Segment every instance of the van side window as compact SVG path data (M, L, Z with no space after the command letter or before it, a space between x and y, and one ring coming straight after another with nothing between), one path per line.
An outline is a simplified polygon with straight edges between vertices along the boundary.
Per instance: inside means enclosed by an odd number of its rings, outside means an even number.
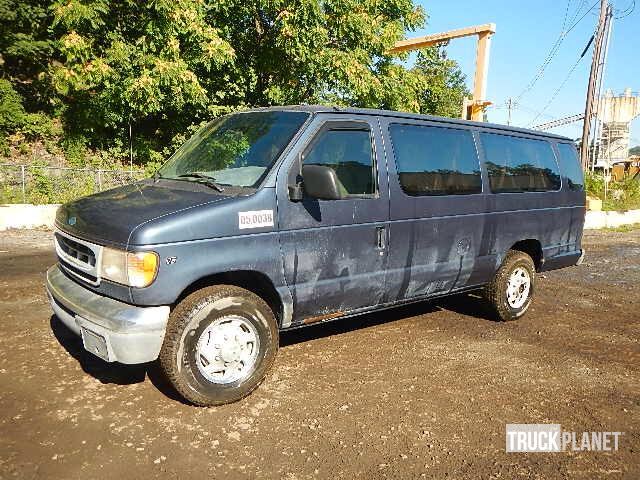
M584 177L580 160L579 159L576 148L570 144L559 143L557 146L560 156L560 163L563 174L568 178L568 189L575 191L584 191Z
M376 193L376 179L370 130L366 129L341 129L337 128L323 131L316 140L309 151L304 155L303 164L308 165L321 165L330 167L334 170L340 183L339 188L344 196L372 195Z
M398 124L391 124L389 128L394 152L399 181L404 192L412 196L474 194L482 192L482 184L479 161L471 131L438 127Z
M484 149L491 190L495 193L534 192L560 190L561 182L558 166L552 147L548 141L481 132L480 137Z

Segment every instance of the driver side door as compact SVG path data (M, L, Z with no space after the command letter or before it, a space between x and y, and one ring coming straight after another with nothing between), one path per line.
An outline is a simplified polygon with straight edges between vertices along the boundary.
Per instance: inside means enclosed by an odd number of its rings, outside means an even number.
M384 296L387 255L389 206L385 165L376 117L360 117L346 121L342 115L337 118L318 119L312 131L293 154L293 160L278 189L278 211L279 233L283 257L285 279L291 290L294 301L294 323L311 323L337 317L349 312L381 303ZM301 202L289 200L286 187L300 179L301 165L320 165L333 168L338 179L342 198L335 200L322 200L305 195Z

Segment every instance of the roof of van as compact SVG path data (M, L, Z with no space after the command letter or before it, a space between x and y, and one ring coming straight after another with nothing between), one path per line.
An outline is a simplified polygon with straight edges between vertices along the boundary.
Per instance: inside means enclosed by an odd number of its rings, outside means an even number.
M474 126L512 132L524 133L541 137L550 138L573 142L571 138L550 133L544 131L534 130L484 122L478 122L452 118L379 109L356 108L320 105L288 105L286 106L269 107L250 109L254 111L301 111L313 113L338 113L383 116L398 118L424 120L459 125Z

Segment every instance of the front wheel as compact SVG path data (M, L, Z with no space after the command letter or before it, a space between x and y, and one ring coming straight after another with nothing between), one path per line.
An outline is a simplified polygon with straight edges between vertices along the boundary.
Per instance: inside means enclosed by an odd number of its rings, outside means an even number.
M507 253L501 266L490 283L486 286L484 294L500 320L507 321L515 320L524 315L530 306L534 292L535 276L535 267L532 258L524 252L512 250Z
M236 401L251 393L264 379L275 358L278 347L278 329L273 312L261 298L251 292L235 286L219 285L198 290L179 303L170 316L164 341L159 358L161 369L169 381L183 397L194 404L202 406L219 405Z

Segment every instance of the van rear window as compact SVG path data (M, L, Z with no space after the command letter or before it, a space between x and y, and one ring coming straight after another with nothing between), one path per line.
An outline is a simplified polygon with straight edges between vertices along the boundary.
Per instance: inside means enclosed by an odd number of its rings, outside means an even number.
M584 190L584 177L581 164L575 146L561 143L557 145L560 156L560 163L563 175L567 178L569 190L580 191Z
M558 165L551 145L548 141L488 133L480 133L481 141L484 150L491 191L497 193L535 192L559 190L561 186L561 180Z
M395 156L397 170L400 184L405 193L413 196L470 194L481 193L482 183L479 163L471 131L437 127L396 124L391 124L389 128Z

